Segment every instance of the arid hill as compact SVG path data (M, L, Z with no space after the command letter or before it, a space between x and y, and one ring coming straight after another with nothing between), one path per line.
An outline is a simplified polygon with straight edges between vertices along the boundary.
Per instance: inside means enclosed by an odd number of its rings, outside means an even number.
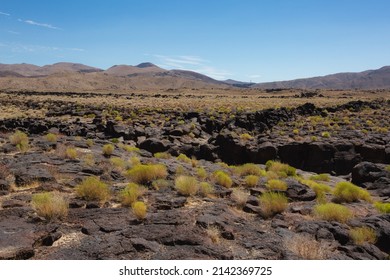
M379 69L355 73L340 73L318 77L309 78L286 81L282 81L267 83L260 83L253 86L255 88L269 89L276 88L290 88L313 89L386 89L390 88L390 66L386 66Z

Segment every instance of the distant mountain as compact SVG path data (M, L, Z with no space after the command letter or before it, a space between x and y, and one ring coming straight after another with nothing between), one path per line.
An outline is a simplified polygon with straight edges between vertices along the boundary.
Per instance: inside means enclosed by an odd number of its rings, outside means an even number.
M225 80L224 83L237 87L248 88L256 84L254 83L249 82L245 82L229 79L227 80Z
M256 84L251 87L255 88L269 89L276 88L290 88L313 89L384 89L390 89L390 66L386 66L379 69L353 73L339 73L325 76L301 79L286 81L282 81Z
M0 64L0 90L23 90L46 91L123 91L138 89L149 90L191 88L197 89L202 88L211 88L213 87L226 88L230 86L225 83L195 72L180 70L167 70L159 67L149 62L142 63L135 66L127 65L115 65L106 70L79 64L62 62L51 65L46 65L41 67L29 64Z

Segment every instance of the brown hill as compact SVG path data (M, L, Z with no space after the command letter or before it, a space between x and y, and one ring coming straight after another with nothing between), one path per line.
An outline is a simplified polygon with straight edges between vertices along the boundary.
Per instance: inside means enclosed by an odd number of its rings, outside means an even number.
M390 66L386 66L379 69L355 73L339 73L325 76L284 81L254 84L253 88L271 89L272 88L285 88L330 89L386 89L390 88Z

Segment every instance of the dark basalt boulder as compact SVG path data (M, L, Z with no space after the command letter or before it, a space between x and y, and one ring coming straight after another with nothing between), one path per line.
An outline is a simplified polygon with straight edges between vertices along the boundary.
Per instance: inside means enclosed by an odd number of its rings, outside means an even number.
M167 151L170 147L170 142L166 140L162 140L155 138L149 138L143 141L139 144L139 148L146 150L152 153L163 152Z
M352 172L352 182L355 184L359 185L366 182L374 182L380 178L386 176L386 172L376 164L371 162L362 162L353 167Z

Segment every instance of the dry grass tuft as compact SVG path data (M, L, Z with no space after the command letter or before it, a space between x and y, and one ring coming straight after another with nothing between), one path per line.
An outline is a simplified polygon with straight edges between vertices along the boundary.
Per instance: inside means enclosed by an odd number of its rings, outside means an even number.
M121 191L120 194L120 199L123 206L130 206L135 202L137 201L139 197L140 197L144 194L146 190L142 187L135 183L129 183L126 187L126 188Z
M129 169L126 174L131 180L139 184L146 184L158 179L165 179L168 175L166 166L162 164L138 164Z
M371 196L368 191L361 188L349 182L340 182L338 183L337 183L333 192L334 195L336 199L342 202L352 202L362 200L368 201L372 201L372 200Z
M196 178L191 176L179 175L175 180L175 187L177 191L181 194L186 196L190 196L194 195L198 192L199 188L199 184Z
M33 208L34 208L38 215L44 217L49 220L61 219L67 216L69 206L67 200L63 196L63 195L58 192L46 192L44 193L40 193L32 195L32 201L31 203Z
M213 176L216 182L217 183L222 186L226 188L230 188L232 186L233 182L229 175L225 172L221 170L218 170L213 173Z
M283 194L274 192L266 192L259 197L260 206L264 217L271 217L279 213L281 213L286 209L288 205L288 201L287 197Z
M142 220L146 218L147 212L147 207L145 203L141 201L136 201L138 202L134 202L131 207L134 214L137 218L137 219Z
M362 245L365 243L373 244L376 242L377 238L376 231L369 227L366 226L362 227L358 227L350 229L350 233L349 231L350 236L354 242L354 243L358 245Z
M345 223L346 222L353 217L353 213L345 206L339 204L331 203L324 203L326 204L322 204L315 206L314 211L315 215L321 219L323 219L329 221L336 221L341 223Z
M291 251L305 260L324 260L328 259L329 255L329 250L325 245L325 244L314 239L314 238L307 235L295 235L295 236L284 241L285 246Z
M92 177L85 178L82 183L77 186L76 189L76 194L80 197L86 200L97 200L101 202L103 202L107 201L110 197L110 191L107 185L103 182L101 182L99 178L94 176L90 176Z

